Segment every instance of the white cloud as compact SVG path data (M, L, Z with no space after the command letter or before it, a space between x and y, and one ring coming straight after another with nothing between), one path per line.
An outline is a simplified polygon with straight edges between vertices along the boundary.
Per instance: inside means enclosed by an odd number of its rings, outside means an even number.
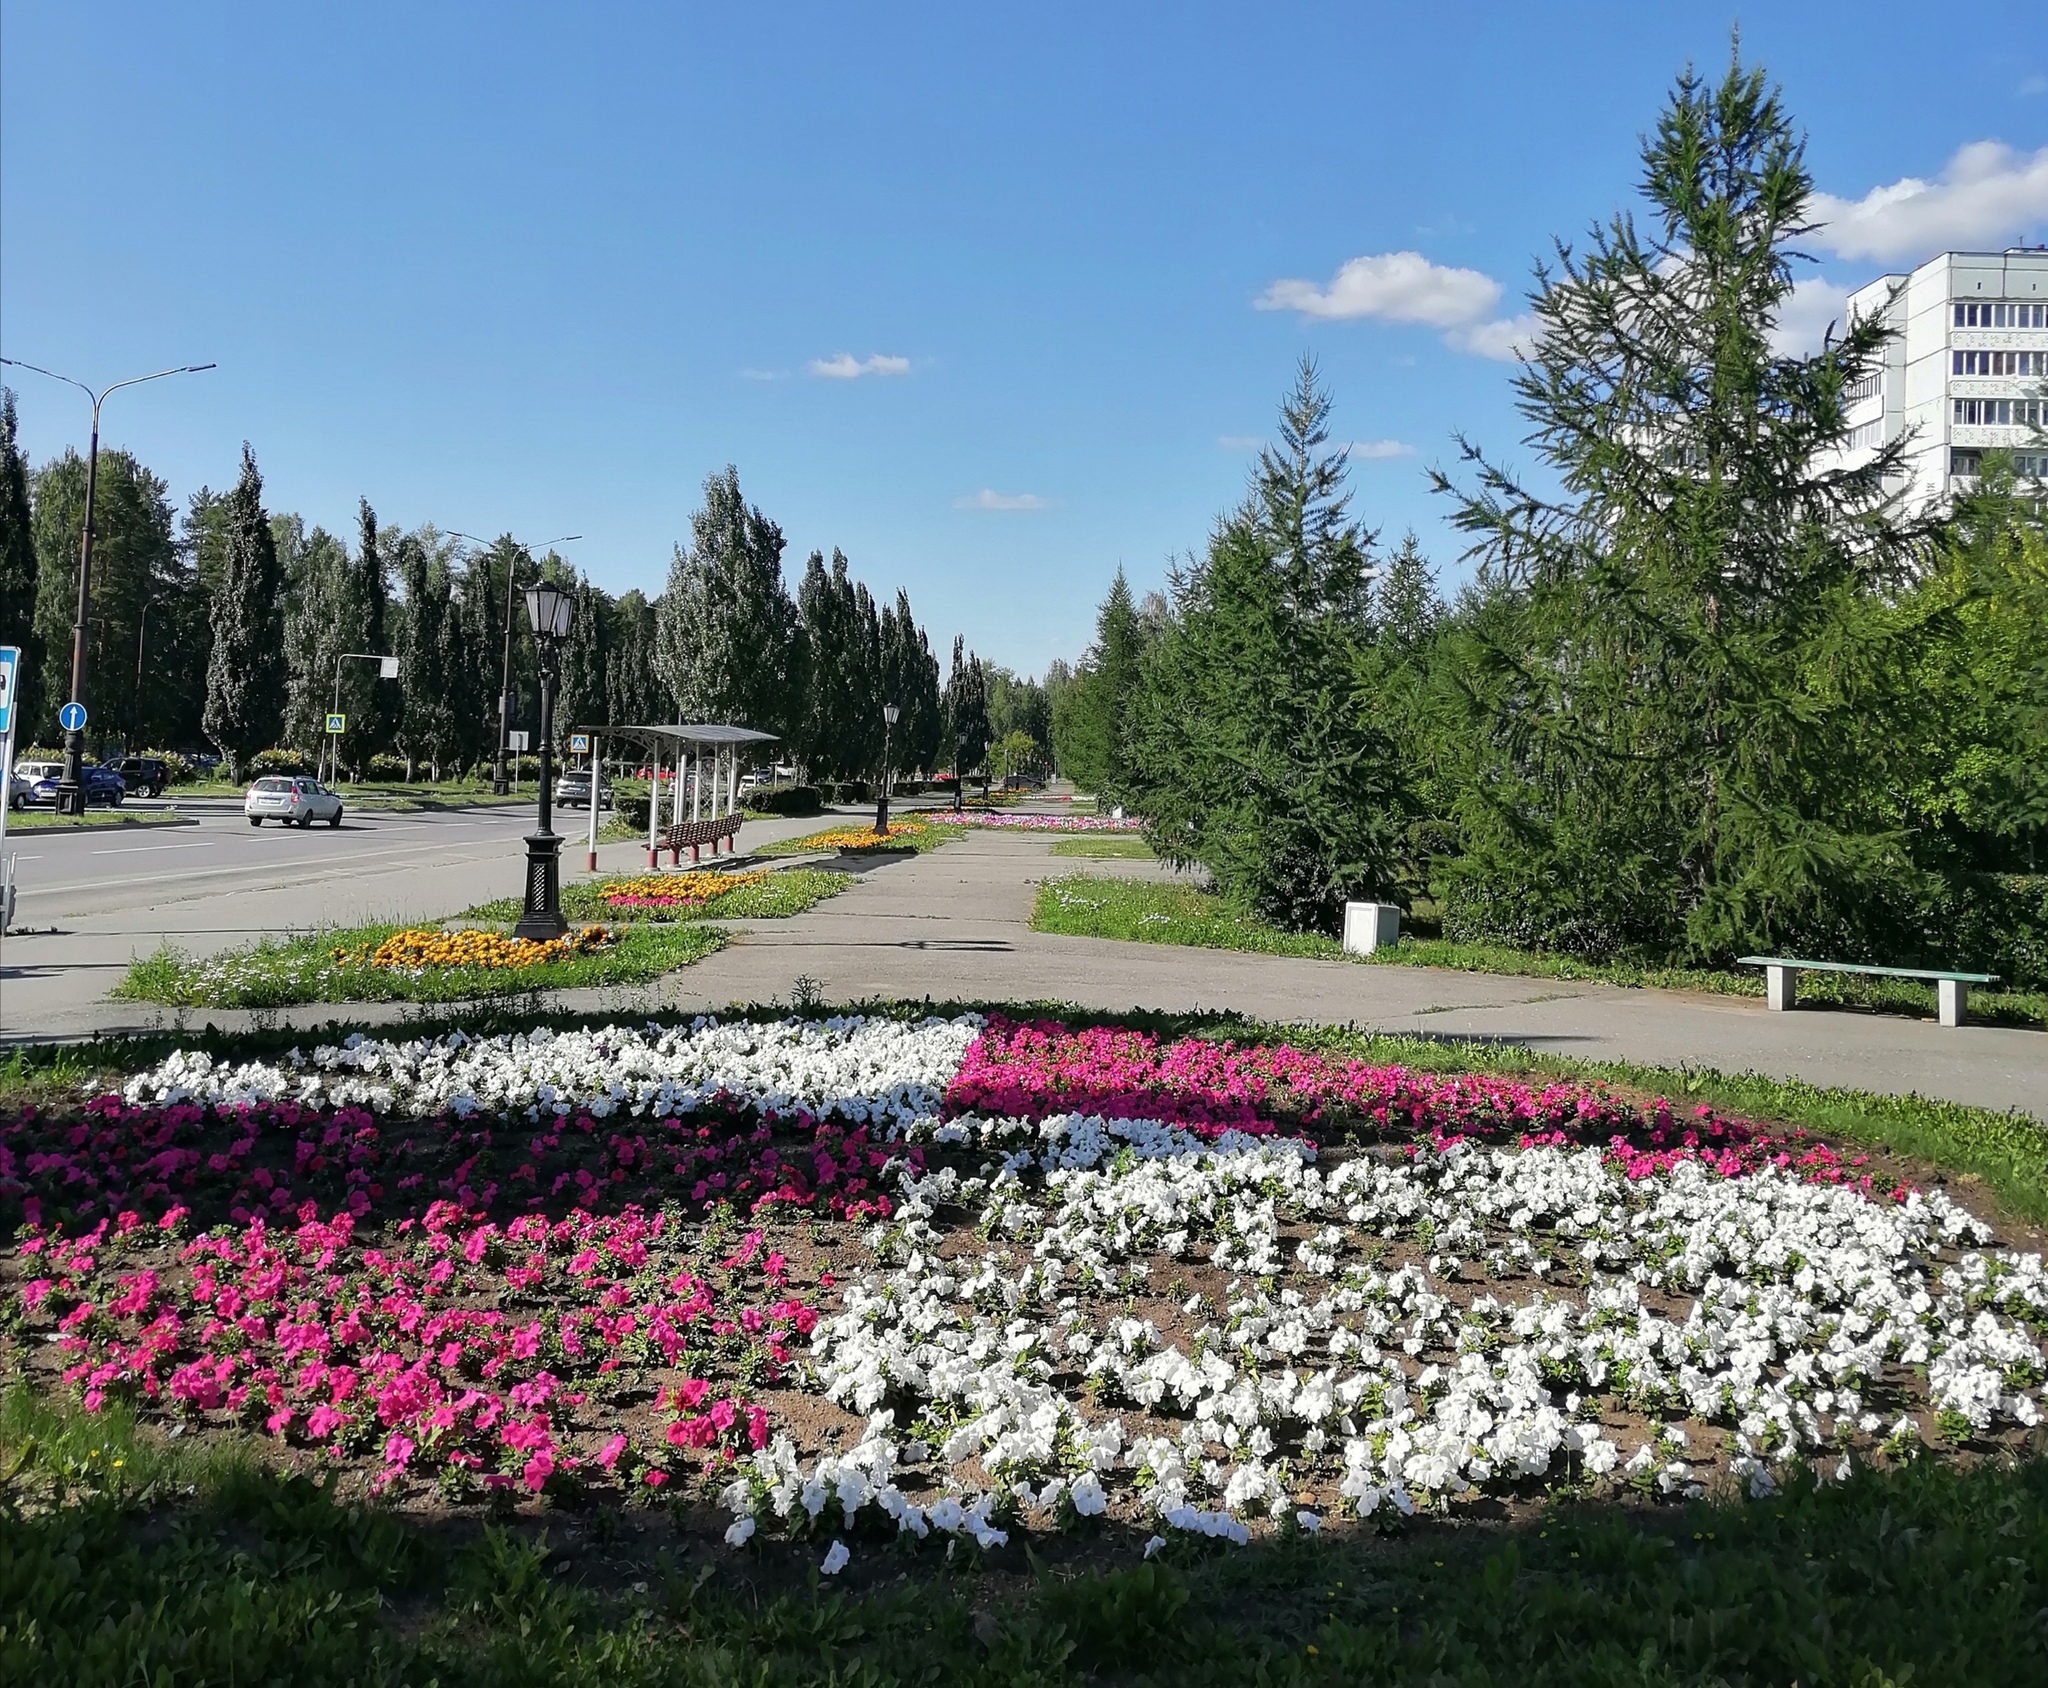
M1262 310L1292 310L1309 317L1330 320L1368 319L1397 324L1415 324L1443 330L1443 342L1453 350L1509 362L1527 349L1534 337L1534 319L1526 314L1507 320L1495 317L1503 295L1502 285L1480 271L1437 265L1413 250L1355 258L1343 265L1326 289L1296 278L1275 281L1255 303Z
M1003 494L989 488L984 488L974 494L956 498L953 505L955 509L1008 512L1041 510L1048 507L1048 501L1039 495L1027 493Z
M1847 303L1852 290L1815 275L1796 281L1791 295L1780 311L1779 318L1770 335L1771 348L1782 356L1805 356L1819 353L1830 322L1836 324L1838 333L1847 326Z
M1501 296L1501 285L1479 271L1436 265L1413 250L1354 258L1343 265L1326 290L1300 279L1276 280L1256 303L1263 310L1293 310L1312 317L1341 320L1366 318L1449 329L1482 321L1491 316Z
M876 354L864 359L858 359L843 351L828 359L813 359L808 366L812 375L825 378L850 380L870 375L906 375L912 365L907 357Z
M1451 330L1444 337L1445 343L1455 350L1498 361L1512 361L1528 352L1536 339L1538 324L1534 313L1524 313L1510 319L1493 320Z
M1240 452L1260 449L1264 442L1260 436L1221 435L1217 442L1220 448L1227 451Z
M2035 232L2048 220L2048 146L2030 155L1997 141L1979 141L1960 147L1935 182L1912 177L1871 189L1862 199L1852 201L1816 193L1812 208L1815 220L1827 226L1817 231L1817 243L1848 259L1924 259L1944 250L1994 247Z
M1349 442L1348 451L1351 458L1367 460L1379 460L1406 457L1415 455L1416 448L1412 445L1396 439L1386 439Z

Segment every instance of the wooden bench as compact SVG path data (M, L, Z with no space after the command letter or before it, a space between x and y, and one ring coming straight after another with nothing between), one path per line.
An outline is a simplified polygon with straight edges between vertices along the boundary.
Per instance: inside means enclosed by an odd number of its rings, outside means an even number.
M1942 1026L1960 1026L1966 1007L1968 986L1994 984L1999 976L1979 973L1844 963L1796 958L1750 956L1739 958L1738 964L1765 968L1768 1008L1779 1012L1795 1007L1797 973L1805 970L1936 981L1939 1019Z
M689 848L694 863L700 860L700 847L709 845L717 855L722 842L730 850L742 823L742 815L736 813L713 819L703 819L673 823L666 828L661 840L650 854L649 868L658 867L660 850L665 849L671 854L672 865L679 867L682 849Z

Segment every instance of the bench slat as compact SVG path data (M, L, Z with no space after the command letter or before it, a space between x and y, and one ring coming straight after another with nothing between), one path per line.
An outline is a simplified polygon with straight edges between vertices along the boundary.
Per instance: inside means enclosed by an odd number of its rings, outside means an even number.
M1972 984L1989 984L1997 982L1998 975L1935 969L1922 969L1846 963L1794 958L1747 956L1738 958L1737 965L1773 966L1809 970L1929 980L1949 980Z

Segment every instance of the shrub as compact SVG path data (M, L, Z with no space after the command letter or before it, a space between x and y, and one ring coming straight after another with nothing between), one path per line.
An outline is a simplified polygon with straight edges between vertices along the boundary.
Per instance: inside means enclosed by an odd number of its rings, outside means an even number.
M262 751L250 758L246 768L247 775L252 778L270 775L300 775L312 772L311 764L303 752L290 747L279 747Z
M407 776L406 763L402 757L380 752L371 756L368 761L366 771L368 778L379 781L404 781Z
M840 804L863 804L873 799L872 789L867 781L840 781L831 788L833 801Z
M820 789L810 785L795 785L757 790L748 797L746 806L762 813L785 816L808 816L820 813L823 806Z

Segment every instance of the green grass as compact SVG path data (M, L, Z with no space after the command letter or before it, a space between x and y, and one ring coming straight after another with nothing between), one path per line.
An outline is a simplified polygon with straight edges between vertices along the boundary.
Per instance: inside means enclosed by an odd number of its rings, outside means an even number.
M1234 910L1216 896L1185 885L1076 874L1042 882L1031 922L1033 930L1050 933L1244 951L1297 957L1342 958L1341 945L1320 934L1290 933Z
M862 1536L840 1588L810 1572L822 1547L685 1558L665 1514L552 1511L542 1520L428 1522L339 1501L319 1478L270 1472L241 1448L190 1451L139 1435L117 1411L88 1420L15 1389L0 1402L0 1680L112 1688L131 1683L532 1685L682 1683L995 1685L1473 1683L1569 1688L1582 1684L2010 1685L2048 1677L2048 1462L1954 1470L1931 1459L1765 1500L1655 1509L1558 1506L1517 1525L1412 1526L1384 1538L1337 1531L1236 1551L1178 1540L1147 1564L1138 1538L1079 1533L1028 1565L1011 1549L988 1568Z
M802 854L835 847L818 841L833 834L864 829L872 825L872 818L846 817L826 827L800 837L771 842L754 847L751 853L760 857L775 857ZM888 851L926 853L961 838L967 829L938 821L925 821L920 815L920 830L892 838ZM891 818L895 823L911 817L900 814Z
M84 817L60 815L52 811L36 809L15 811L8 816L7 829L10 834L27 831L80 830L97 830L128 827L181 826L195 824L191 816L180 816L174 812L141 814L124 813L116 810L92 810Z
M1408 934L1398 944L1369 956L1346 956L1336 941L1317 934L1290 933L1236 909L1216 894L1186 885L1076 875L1042 884L1031 925L1049 933L1351 960L1362 965L1414 966L1527 977L1605 982L1626 987L1690 990L1760 999L1765 992L1761 972L1607 962ZM1937 1012L1931 983L1807 972L1798 981L1803 1002L1933 1018ZM1980 1022L2032 1028L2048 1026L2048 992L1973 989L1969 998L1969 1016Z
M1129 834L1094 833L1055 838L1050 852L1054 857L1112 859L1157 860L1156 854L1141 836Z
M780 919L800 914L852 884L852 875L823 868L790 868L770 873L764 881L732 890L695 907L679 910L610 907L600 896L601 886L643 876L619 875L585 880L562 888L561 899L565 915L572 921L618 924L662 924L719 919ZM479 922L510 922L519 916L518 900L507 898L480 905L465 912L461 919Z
M165 944L150 957L135 961L112 995L121 1000L153 1002L175 1007L262 1009L313 1003L392 1001L458 1003L548 990L641 984L696 961L724 946L718 931L694 924L624 926L618 943L605 951L521 969L446 968L417 973L332 960L333 949L373 946L401 927L382 924L272 939L199 960Z

